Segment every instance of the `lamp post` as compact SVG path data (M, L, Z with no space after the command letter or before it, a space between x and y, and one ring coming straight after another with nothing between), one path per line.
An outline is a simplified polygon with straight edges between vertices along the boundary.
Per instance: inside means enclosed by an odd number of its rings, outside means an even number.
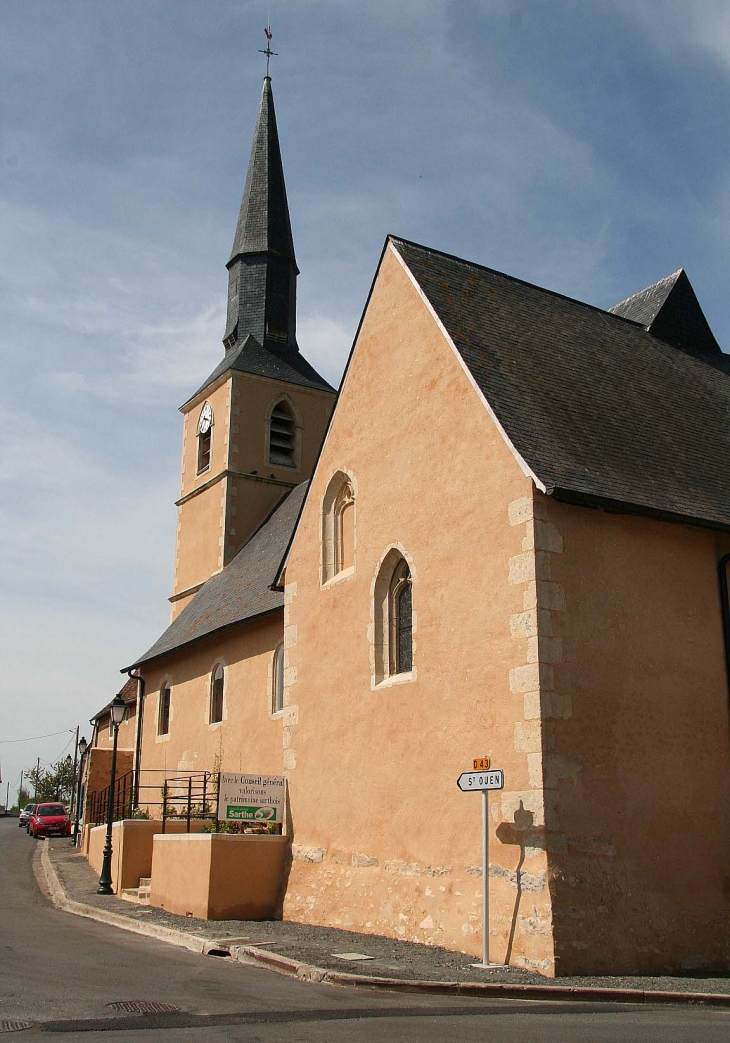
M110 712L113 729L113 742L107 815L107 824L105 844L103 854L103 862L97 894L113 895L111 869L112 843L112 828L114 813L114 788L115 782L118 729L122 721L126 707L123 699L117 694L111 704Z
M78 775L76 780L75 805L75 819L73 835L71 841L74 846L77 844L80 819L80 810L81 792L84 758L88 745L86 739L82 736L78 744L79 761L78 768Z

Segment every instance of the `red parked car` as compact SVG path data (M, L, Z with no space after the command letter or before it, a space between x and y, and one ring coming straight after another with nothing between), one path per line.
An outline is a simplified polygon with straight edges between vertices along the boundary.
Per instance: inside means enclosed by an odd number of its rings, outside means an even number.
M56 835L71 836L71 820L65 808L60 803L47 803L38 805L28 821L28 831L32 836L37 837Z

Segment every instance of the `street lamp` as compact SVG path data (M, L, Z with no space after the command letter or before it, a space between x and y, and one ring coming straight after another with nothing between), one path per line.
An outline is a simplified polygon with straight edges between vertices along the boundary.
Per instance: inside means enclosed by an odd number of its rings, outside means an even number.
M82 736L78 744L79 759L78 776L76 780L75 811L75 817L74 830L71 842L75 847L77 845L80 817L80 807L84 757L86 753L88 746L86 739Z
M123 699L117 694L111 704L110 709L111 720L113 727L113 741L107 815L107 824L105 844L103 854L103 862L97 894L113 895L111 871L112 841L112 828L114 813L114 788L115 782L118 729L123 719L126 707Z

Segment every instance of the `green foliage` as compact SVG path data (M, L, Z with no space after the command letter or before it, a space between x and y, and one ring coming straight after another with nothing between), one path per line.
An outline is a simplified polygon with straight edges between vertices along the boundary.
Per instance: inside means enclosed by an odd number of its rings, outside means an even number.
M150 820L150 815L149 810L145 808L138 807L132 810L131 817L132 819L145 820Z
M276 823L263 823L254 825L250 820L240 821L219 821L216 828L216 822L212 821L203 826L200 832L211 833L236 834L256 835L257 834L280 835L282 831L281 825Z
M200 832L207 833L216 833L231 834L238 831L233 827L237 824L224 821L217 822L212 820L201 828Z
M73 762L62 758L49 768L35 767L24 773L29 783L29 793L28 798L25 802L21 802L21 806L29 802L59 801L68 805L71 801L75 783Z

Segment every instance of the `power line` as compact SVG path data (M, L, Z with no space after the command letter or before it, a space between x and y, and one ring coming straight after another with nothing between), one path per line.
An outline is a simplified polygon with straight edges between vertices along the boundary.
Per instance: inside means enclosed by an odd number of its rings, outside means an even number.
M23 742L52 737L70 732L73 733L76 729L66 729L53 733L49 733L45 735L30 737L8 740L0 740L0 744Z

